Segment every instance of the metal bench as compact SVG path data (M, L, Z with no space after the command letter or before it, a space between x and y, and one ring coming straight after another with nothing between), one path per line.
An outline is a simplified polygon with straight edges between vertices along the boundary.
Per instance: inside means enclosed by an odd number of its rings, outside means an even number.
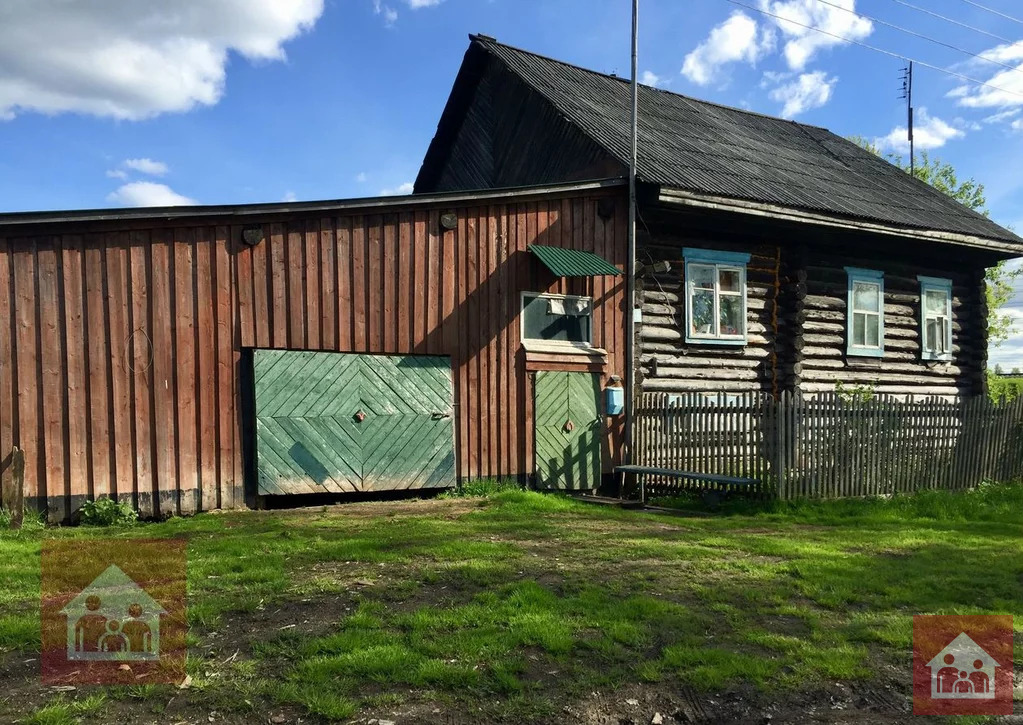
M759 479L726 476L635 465L622 465L614 467L615 473L621 475L619 487L619 496L624 495L625 475L635 475L640 485L640 499L642 503L646 504L646 497L644 481L645 477L651 475L674 478L680 480L690 480L703 481L724 487L725 491L734 490L743 490L748 491L760 483ZM723 491L719 490L704 490L704 500L709 504L715 504L720 503Z

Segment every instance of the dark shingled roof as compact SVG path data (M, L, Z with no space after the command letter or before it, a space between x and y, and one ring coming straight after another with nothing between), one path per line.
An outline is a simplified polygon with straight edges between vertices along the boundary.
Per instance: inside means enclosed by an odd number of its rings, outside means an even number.
M917 229L956 233L1020 244L1023 251L1023 239L853 143L825 129L706 102L643 85L639 90L640 111L638 176L641 181L684 190ZM482 35L470 38L553 104L564 116L624 164L629 159L630 89L628 80L595 72L501 44Z

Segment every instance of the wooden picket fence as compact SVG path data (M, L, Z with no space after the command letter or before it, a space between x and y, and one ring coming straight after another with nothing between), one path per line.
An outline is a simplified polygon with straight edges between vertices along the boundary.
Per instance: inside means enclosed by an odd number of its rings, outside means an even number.
M988 480L1008 481L1023 477L1023 398L995 404L985 397L950 399L932 398L904 399L880 396L862 400L830 392L809 397L786 393L777 398L754 393L717 395L648 393L641 396L636 414L636 460L638 464L693 472L753 478L761 481L762 492L782 498L830 498L889 494L930 489L964 489ZM655 496L701 486L700 482L687 483L653 478L647 486Z

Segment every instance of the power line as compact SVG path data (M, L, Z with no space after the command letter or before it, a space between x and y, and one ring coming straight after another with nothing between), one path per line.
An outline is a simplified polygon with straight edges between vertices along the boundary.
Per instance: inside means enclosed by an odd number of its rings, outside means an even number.
M964 2L973 6L1017 23L1023 24L1023 20L1014 17L976 2L973 0L961 0Z
M912 60L915 64L982 86L1005 93L1023 98L1023 93L999 87L969 76L897 53L836 34L814 26L804 24L778 15L737 0L725 0L730 3L779 20L823 34L841 41L860 46L873 51L904 61Z
M969 25L955 19L937 13L925 8L915 5L904 0L892 0L893 2L932 16L956 25L976 32L990 37L1005 43L1011 44L1017 42L977 27Z
M836 4L828 0L818 0L816 1L851 14L858 18L881 24L910 35L942 46L947 48L1003 67L1012 71L1021 72L1017 67L953 45L926 35L871 16L860 14Z

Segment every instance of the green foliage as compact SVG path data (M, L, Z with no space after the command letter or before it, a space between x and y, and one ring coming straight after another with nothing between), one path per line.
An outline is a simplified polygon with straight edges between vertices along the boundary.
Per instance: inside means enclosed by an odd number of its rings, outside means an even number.
M875 397L875 391L874 386L870 384L860 385L852 385L848 386L839 381L835 385L835 392L844 402L853 403L859 402L863 403L868 402Z
M79 511L80 523L89 526L131 526L137 522L138 516L131 504L125 501L119 502L109 498L102 498L93 501L89 501L83 504Z
M1010 378L999 375L996 368L996 373L988 372L987 378L989 395L992 400L996 402L1003 400L1008 401L1014 400L1023 393L1023 377Z
M917 158L913 171L916 178L930 185L971 209L986 216L989 215L984 185L971 178L963 180L959 178L953 165L923 151ZM987 269L985 280L988 312L988 341L995 346L1006 340L1013 332L1012 316L1001 311L1012 298L1014 281L1023 273L1023 269L1010 269L1004 261ZM910 167L908 161L898 154L882 152L877 145L861 137L854 136L848 139L908 172Z

